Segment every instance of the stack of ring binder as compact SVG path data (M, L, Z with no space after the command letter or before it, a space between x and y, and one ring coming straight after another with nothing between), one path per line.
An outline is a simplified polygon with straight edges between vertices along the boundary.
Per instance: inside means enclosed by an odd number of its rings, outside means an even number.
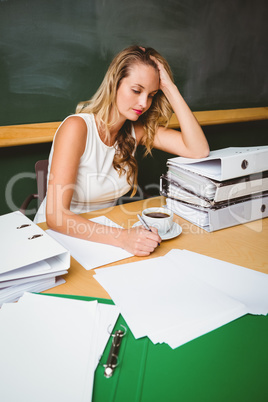
M0 233L1 255L0 280L0 306L4 303L18 300L25 291L34 292L40 292L51 288L65 282L60 276L67 273L70 266L70 253L49 235L20 212L17 211L12 213L0 216Z
M211 152L207 158L201 159L194 159L178 157L167 159L167 172L160 177L160 194L166 197L167 206L176 214L210 232L263 218L268 216L268 146L260 147L227 148Z

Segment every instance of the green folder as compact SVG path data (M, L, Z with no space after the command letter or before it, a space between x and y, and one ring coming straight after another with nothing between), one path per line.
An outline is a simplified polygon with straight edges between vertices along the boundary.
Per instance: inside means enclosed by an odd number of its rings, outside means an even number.
M119 353L119 363L110 379L105 377L103 364L106 364L112 341L112 336L107 345L95 374L93 397L93 402L180 402L268 402L268 316L259 316L247 315L173 350L167 344L155 345L146 337L136 340L121 315L120 315L113 331L122 329L121 325L127 328L127 333L123 338ZM111 300L55 294L52 296L67 297L90 301L97 300L101 303L114 304Z

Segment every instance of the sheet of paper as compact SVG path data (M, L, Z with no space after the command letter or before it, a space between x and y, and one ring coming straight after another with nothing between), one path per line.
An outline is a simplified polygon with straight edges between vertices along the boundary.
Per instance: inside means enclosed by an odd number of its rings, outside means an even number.
M94 277L106 290L120 310L135 337L148 336L154 343L165 342L174 348L240 317L248 313L255 314L268 314L268 275L251 270L185 250L172 250L165 256L97 270Z
M77 401L86 402L91 401L94 375L96 365L109 336L106 331L109 326L112 330L118 315L118 309L114 306L109 306L109 313L106 307L102 308L96 301L92 302L25 293L18 303L11 305L4 305L0 312L0 373L1 379L0 400L5 401L8 394L10 401L25 400L32 402L60 401L69 402ZM102 338L100 343L95 341Z
M59 233L49 229L46 232L70 251L71 255L87 270L93 269L104 265L124 259L133 256L132 254L126 251L121 248L109 245L98 243L76 238ZM90 220L108 226L121 227L104 216L101 216Z
M160 257L130 264L126 264L115 267L101 269L96 272L95 279L108 291L136 338L147 336L157 341L154 334L160 331L170 332L176 326L177 338L183 337L184 343L208 332L226 323L247 313L245 306L240 302L229 297L202 281L198 280L178 268L178 264L174 264L165 257Z
M138 338L146 335L146 331L140 320L132 322L132 316L134 316L137 311L145 311L144 298L147 298L147 293L150 304L154 307L154 300L150 299L151 292L157 293L159 290L153 278L158 278L160 274L160 265L154 266L151 262L151 260L143 260L135 263L125 264L119 266L100 269L96 272L95 278L108 292L113 301L119 308L121 313L125 319L127 318L127 322L135 337ZM158 316L158 311L152 312L154 316ZM159 257L161 260L163 257Z
M209 318L188 322L184 326L180 325L161 330L152 334L148 334L153 343L162 343L164 342L174 349L192 340L226 324L246 314L247 312L245 306L238 305L237 308L227 309L225 313L220 314L219 312L215 315L213 315Z
M89 322L94 319L95 305L81 306L79 310L68 304L68 309L61 308L55 302L50 307L47 302L46 309L38 303L35 307L35 312L29 305L24 311L28 314L23 314L19 308L20 314L14 315L11 323L8 315L1 326L12 328L15 335L10 339L10 331L4 331L1 335L0 347L1 351L1 376L4 386L1 390L2 394L1 400L5 400L4 395L9 395L11 400L27 399L29 401L36 401L37 395L39 401L58 400L72 401L77 400L83 400L84 382L85 374L90 378L87 368L88 346L93 332L89 327ZM71 344L77 339L75 347ZM65 386L57 386L58 383ZM37 325L33 326L34 321Z
M186 250L173 249L165 256L175 263L179 261L182 266L187 267L187 272L192 274L195 278L204 280L209 284L227 295L240 301L247 306L248 313L253 314L268 314L268 275L254 270L249 269L233 264L209 257Z

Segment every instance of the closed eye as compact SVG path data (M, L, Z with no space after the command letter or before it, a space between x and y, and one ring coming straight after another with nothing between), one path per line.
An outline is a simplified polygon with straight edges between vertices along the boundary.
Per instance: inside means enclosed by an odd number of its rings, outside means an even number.
M157 93L158 91L155 92L150 94L149 97L154 98L154 97Z
M140 94L140 91L132 89L132 91L136 94Z

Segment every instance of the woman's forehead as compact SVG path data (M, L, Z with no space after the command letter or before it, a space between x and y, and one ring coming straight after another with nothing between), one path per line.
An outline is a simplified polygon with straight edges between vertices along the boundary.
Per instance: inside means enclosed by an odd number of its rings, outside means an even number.
M158 72L153 66L140 63L139 63L132 65L129 71L129 75L126 78L129 83L133 85L138 85L142 87L147 89L150 88L150 92L158 91L159 87L159 74Z

